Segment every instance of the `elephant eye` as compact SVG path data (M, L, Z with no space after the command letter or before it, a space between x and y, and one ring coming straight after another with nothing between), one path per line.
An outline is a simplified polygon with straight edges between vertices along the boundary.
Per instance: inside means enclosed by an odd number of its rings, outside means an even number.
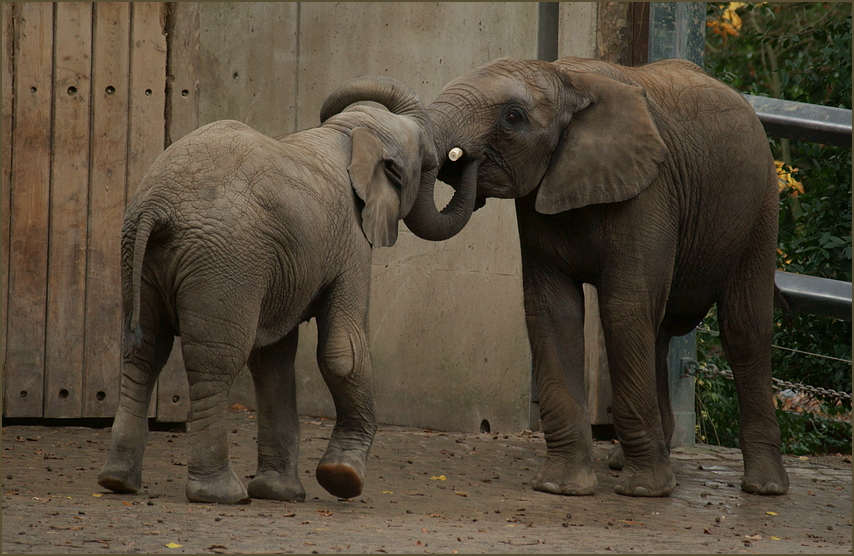
M516 109L511 109L506 113L505 118L506 122L514 124L522 121L522 116L520 112Z
M514 108L506 110L503 117L504 123L508 125L513 126L517 125L521 123L525 120L524 116L522 112L519 108Z

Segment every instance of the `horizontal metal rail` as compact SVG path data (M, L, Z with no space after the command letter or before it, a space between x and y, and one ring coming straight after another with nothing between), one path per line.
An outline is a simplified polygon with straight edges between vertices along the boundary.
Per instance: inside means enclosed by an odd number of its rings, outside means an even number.
M787 310L852 321L852 283L841 281L791 273L780 271L776 271L775 282L788 306ZM776 302L777 308L786 309Z
M828 145L852 147L852 110L749 95L743 95L752 106L763 125L767 134L773 136L819 143Z
M851 148L852 144L852 110L749 95L743 95L754 109L768 135ZM775 281L790 311L805 313L852 321L852 283L792 273L776 271ZM774 305L781 309L786 308L777 300Z

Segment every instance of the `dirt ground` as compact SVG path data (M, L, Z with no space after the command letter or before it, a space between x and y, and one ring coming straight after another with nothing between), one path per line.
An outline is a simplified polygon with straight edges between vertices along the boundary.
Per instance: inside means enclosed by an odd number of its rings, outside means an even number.
M333 422L304 418L300 461L307 498L303 504L256 500L245 506L189 504L184 495L188 435L178 432L152 432L144 466L144 488L138 495L116 495L97 486L96 478L109 446L109 430L78 427L4 426L2 433L2 549L4 553L603 553L852 553L852 470L850 457L785 458L791 481L790 493L776 498L743 494L738 487L742 467L740 451L707 446L676 449L672 455L679 486L669 499L643 499L618 496L612 491L616 473L608 471L605 461L610 442L596 442L598 489L593 497L562 497L532 491L529 483L546 451L541 433L461 434L382 425L371 452L365 492L355 500L343 501L329 495L314 480L314 468L324 450ZM255 469L256 430L253 412L231 411L232 461L239 476L249 478Z

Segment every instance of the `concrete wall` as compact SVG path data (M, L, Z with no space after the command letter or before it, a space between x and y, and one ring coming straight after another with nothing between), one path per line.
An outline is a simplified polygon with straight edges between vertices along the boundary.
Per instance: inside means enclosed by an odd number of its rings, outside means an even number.
M384 74L406 81L427 104L437 96L446 82L500 56L537 57L537 3L199 3L199 124L232 117L273 135L316 126L322 101L335 86L353 77L366 74ZM447 242L435 243L419 240L401 224L396 246L374 250L370 334L378 412L381 422L460 431L477 431L485 419L493 431L512 431L530 427L530 354L524 322L518 240L513 201L490 199L461 234ZM297 365L300 412L331 417L335 412L315 362L316 331L313 322L302 326ZM560 56L595 54L596 4L561 3ZM233 398L251 406L251 379L244 373L235 385ZM439 203L449 198L450 187L436 187Z

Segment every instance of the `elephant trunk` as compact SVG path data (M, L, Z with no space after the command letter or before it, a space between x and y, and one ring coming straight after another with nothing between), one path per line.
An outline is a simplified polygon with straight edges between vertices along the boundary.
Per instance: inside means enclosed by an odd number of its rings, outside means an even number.
M441 212L437 209L434 199L434 188L437 171L422 175L421 183L413 206L408 215L404 218L404 222L411 231L420 238L432 241L441 241L451 238L460 232L468 222L475 208L477 174L481 160L477 160L466 163L462 171L460 181L452 198Z
M440 241L448 239L459 233L468 222L476 206L477 174L482 158L473 153L459 150L451 154L453 161L449 159L449 150L458 147L464 147L454 138L447 134L458 127L439 110L434 110L432 105L427 109L433 126L436 151L439 158L439 170L429 175L422 175L422 181L413 207L404 221L408 228L420 238L433 241ZM433 195L435 180L443 166L446 166L443 173L453 177L447 182L456 189L453 197L441 212L436 207ZM457 157L462 153L462 159Z
M372 101L383 105L393 114L412 116L419 124L426 137L433 137L433 127L423 104L414 92L405 84L395 79L384 76L364 76L349 80L332 91L323 104L320 113L321 124L331 117L343 111L351 104L362 101Z

